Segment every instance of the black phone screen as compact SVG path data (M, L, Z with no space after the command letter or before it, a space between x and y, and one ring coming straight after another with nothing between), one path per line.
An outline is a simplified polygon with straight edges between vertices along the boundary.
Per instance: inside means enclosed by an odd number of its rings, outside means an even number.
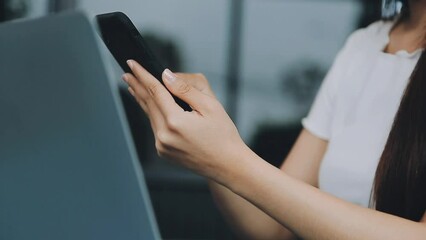
M102 39L109 50L124 72L131 73L131 71L126 62L127 60L132 59L136 61L140 64L158 80L164 85L162 81L162 72L166 69L162 65L156 58L149 48L137 29L128 17L123 12L113 12L111 13L101 14L96 16L97 21ZM186 111L192 111L191 107L180 99L174 97L175 101Z

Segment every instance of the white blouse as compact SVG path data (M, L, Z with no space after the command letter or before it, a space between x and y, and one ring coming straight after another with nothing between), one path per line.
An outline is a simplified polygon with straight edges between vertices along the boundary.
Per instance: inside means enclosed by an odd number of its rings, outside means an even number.
M393 23L380 21L375 23L364 29L358 30L351 35L337 57L331 69L325 79L320 89L308 116L302 120L303 127L313 134L328 141L328 147L321 164L319 176L319 185L320 189L344 200L363 206L368 207L375 173L378 163L389 133L403 93L412 72L422 52L421 48L412 54L402 50L394 54L388 54L383 52L389 41L389 34Z

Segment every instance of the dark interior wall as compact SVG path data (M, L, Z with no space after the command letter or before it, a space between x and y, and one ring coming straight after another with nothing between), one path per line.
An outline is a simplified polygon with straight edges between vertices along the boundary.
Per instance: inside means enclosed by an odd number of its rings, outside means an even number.
M6 20L5 15L5 8L6 10L5 5L6 4L5 0L0 0L0 22L2 22Z
M381 0L360 0L362 4L362 10L358 23L358 28L362 28L366 27L373 22L379 20L381 17Z
M0 0L0 22L2 22L13 19L22 17L26 14L28 9L28 5L27 1L21 0L15 0L12 6L12 1L10 0Z

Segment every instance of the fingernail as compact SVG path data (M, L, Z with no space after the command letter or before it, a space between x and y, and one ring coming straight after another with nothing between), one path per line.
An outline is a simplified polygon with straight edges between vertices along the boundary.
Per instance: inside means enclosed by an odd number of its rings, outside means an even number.
M133 68L133 61L131 60L127 60L126 62L131 69Z
M173 73L168 69L167 68L164 72L164 76L165 80L166 80L171 83L173 83L176 79L176 75Z
M130 87L128 87L128 92L129 90L130 94L134 96L135 94L132 88Z
M122 74L122 78L127 84L128 80L127 76L125 73L123 76Z

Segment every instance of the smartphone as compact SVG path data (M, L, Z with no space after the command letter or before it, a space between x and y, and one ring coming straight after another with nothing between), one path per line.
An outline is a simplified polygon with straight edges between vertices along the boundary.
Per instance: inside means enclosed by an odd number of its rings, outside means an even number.
M164 85L162 78L162 72L166 69L156 58L137 29L128 17L123 12L113 12L97 15L96 18L101 37L107 47L124 72L128 73L132 73L126 62L127 60L132 59L136 61L140 64L158 80ZM186 103L177 97L173 96L177 104L186 111L192 111L192 108Z

